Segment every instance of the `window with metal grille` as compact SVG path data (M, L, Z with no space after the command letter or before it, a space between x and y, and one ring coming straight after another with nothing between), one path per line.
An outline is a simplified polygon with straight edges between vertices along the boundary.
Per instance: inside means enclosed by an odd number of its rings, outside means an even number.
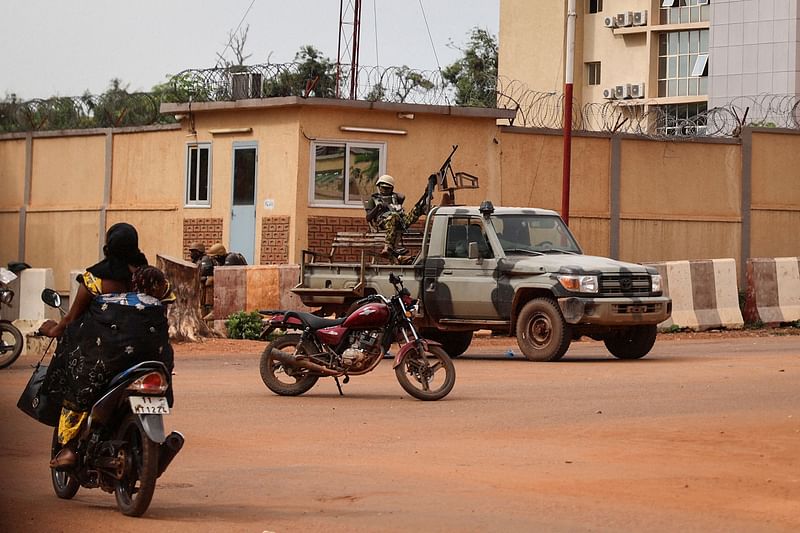
M658 107L659 112L656 127L658 133L666 135L701 135L705 133L707 125L707 119L706 115L707 107L707 103L703 102L669 105L663 105Z

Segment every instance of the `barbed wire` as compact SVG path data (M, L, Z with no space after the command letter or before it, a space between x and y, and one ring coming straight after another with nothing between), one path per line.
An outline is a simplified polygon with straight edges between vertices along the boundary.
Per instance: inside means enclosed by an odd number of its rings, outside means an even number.
M175 122L175 117L160 115L160 99L149 93L129 93L122 91L111 91L102 95L87 95L76 97L58 97L20 101L0 102L0 132L54 130L138 126L159 123Z
M336 65L326 61L316 61L185 70L176 75L156 93L128 93L124 91L110 91L101 95L0 102L0 131L27 131L82 128L135 126L174 122L174 117L158 113L162 102L204 102L288 96L338 98L345 94L349 96L351 83L354 87L357 100L434 105L465 105L514 109L517 113L508 125L559 130L563 128L564 94L532 90L522 82L505 77L470 78L470 84L454 83L439 70L418 70L407 67L359 67L356 75L347 65L340 66L337 78ZM655 100L628 98L573 106L572 130L633 134L655 138L698 137L737 137L744 126L778 127L800 130L800 96L763 94L758 96L742 97L710 108L704 103L664 105Z

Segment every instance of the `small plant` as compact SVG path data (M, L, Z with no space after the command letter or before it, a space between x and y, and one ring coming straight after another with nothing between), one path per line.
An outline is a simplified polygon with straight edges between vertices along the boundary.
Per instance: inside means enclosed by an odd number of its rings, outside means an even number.
M257 311L249 312L239 311L228 316L225 322L228 334L228 338L239 339L258 340L260 336L262 328L262 317Z
M765 327L764 322L760 320L757 320L754 322L745 323L745 329L751 330L762 329Z
M663 333L665 333L669 334L681 332L684 328L676 324L672 324L670 327L665 330L662 330Z

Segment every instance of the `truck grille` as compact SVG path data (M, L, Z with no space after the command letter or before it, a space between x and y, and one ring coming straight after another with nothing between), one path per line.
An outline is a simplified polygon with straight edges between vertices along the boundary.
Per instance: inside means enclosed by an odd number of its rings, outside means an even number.
M646 296L650 295L651 282L649 274L602 274L600 281L600 294L607 297L624 296Z

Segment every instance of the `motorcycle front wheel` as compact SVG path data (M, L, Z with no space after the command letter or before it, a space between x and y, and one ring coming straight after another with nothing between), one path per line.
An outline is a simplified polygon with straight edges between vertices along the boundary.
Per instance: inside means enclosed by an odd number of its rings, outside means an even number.
M22 351L23 347L23 337L19 329L9 322L0 322L0 369L10 366L18 358Z
M54 491L59 498L64 499L70 499L74 497L80 487L79 483L69 472L62 470L51 469L51 478ZM53 432L51 451L51 460L62 448L58 441L58 428L56 427Z
M118 458L123 461L123 477L115 482L115 496L119 510L126 516L141 516L147 509L151 501L155 488L158 471L159 444L150 440L146 434L137 415L129 413L122 422L117 433L117 440L124 441L118 453Z
M443 348L433 345L427 345L427 350L423 350L419 344L409 350L405 355L402 361L394 370L398 381L405 391L415 398L426 401L438 400L446 396L452 389L455 383L455 365Z
M272 356L272 349L295 355L311 353L301 344L301 336L297 334L287 334L279 337L267 345L260 359L260 375L267 388L276 394L284 396L298 396L310 390L318 380L319 376L312 374L310 370L290 367L280 362Z

